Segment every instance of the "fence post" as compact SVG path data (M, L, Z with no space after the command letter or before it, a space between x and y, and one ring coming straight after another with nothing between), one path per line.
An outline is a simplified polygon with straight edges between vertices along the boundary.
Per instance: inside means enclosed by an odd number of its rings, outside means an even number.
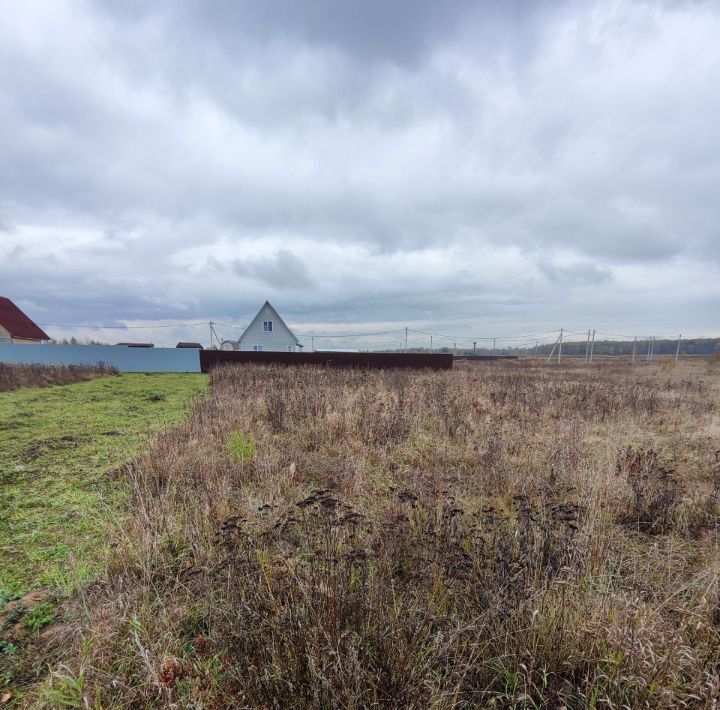
M590 346L590 350L589 363L591 364L593 359L595 334L597 332L593 328Z
M634 365L636 354L637 340L637 336L635 336L633 344L632 356L632 360L631 361Z
M680 347L681 339L682 335L680 334L678 337L677 346L675 356L675 363L677 364L679 356Z

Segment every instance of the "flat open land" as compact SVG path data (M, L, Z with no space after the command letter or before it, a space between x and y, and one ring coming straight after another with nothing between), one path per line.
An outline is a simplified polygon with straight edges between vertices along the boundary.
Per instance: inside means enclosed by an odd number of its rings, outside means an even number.
M18 390L1 401L0 428L13 518L2 528L3 552L12 562L1 583L12 592L55 585L68 588L53 620L16 646L9 702L52 707L434 707L714 707L720 698L720 415L720 365L715 361L631 365L624 363L549 365L538 362L463 363L446 372L375 371L237 366L213 370L210 393L180 420L183 400L202 385L192 375L112 377L48 390ZM99 565L90 548L100 519L108 539ZM177 421L147 444L147 433ZM66 434L78 439L68 451L63 448ZM55 566L54 553L72 564ZM80 560L93 572L77 572Z
M0 393L0 560L0 613L5 603L29 593L42 596L44 602L23 618L25 625L41 627L55 618L55 603L75 593L86 581L96 578L104 569L118 517L126 514L130 490L121 466L144 449L154 434L180 421L188 413L188 400L205 390L205 376L115 374L64 386L30 387ZM15 624L12 614L1 616L4 637L0 650L14 650L12 628ZM13 680L5 671L5 683Z

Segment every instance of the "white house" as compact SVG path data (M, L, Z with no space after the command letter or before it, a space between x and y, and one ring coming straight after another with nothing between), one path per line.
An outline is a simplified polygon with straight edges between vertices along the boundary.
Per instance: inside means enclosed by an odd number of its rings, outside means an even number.
M302 347L297 338L286 324L272 305L267 300L240 337L238 344L238 349L244 351L257 351L298 352Z

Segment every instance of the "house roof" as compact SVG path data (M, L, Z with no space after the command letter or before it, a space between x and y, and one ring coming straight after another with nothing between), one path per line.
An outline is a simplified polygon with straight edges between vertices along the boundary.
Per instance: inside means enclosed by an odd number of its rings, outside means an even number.
M297 337L285 322L276 310L268 300L266 300L259 310L255 317L250 322L240 337L239 340L243 339L245 335L253 325L259 318L262 311L267 305L273 312L278 321L285 327L299 346L301 345Z
M8 331L11 337L18 338L38 340L50 340L49 336L22 311L8 298L0 296L0 324L4 329Z

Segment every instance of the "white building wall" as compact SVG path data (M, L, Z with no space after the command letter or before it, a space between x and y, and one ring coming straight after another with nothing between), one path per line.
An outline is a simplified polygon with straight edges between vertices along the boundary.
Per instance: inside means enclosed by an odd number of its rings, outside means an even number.
M37 345L43 344L43 341L32 339L12 337L7 329L0 325L0 343L22 344Z
M262 351L279 352L298 351L297 340L280 319L277 313L270 305L266 303L240 338L240 351L253 351L256 346L262 346ZM272 321L272 331L265 331L263 323L267 321Z

